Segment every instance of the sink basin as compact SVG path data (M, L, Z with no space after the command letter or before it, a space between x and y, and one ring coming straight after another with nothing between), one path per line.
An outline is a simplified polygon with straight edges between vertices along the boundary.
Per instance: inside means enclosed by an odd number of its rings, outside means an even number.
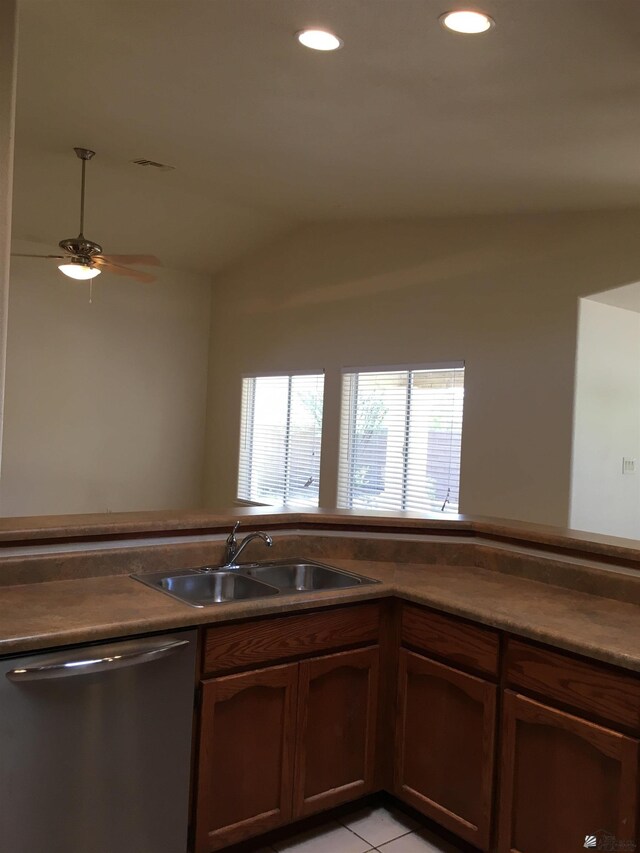
M259 598L266 596L311 591L333 590L378 583L374 580L311 561L299 559L289 559L278 561L241 565L228 569L187 569L145 574L132 574L132 578L188 604L199 607L221 603Z
M240 573L236 570L224 570L204 571L184 570L167 575L165 572L132 576L150 587L164 592L180 600L197 607L201 607L212 604L251 599L279 594L279 589Z
M309 561L295 561L291 560L265 563L240 569L249 576L277 587L284 592L340 589L375 583L371 579Z

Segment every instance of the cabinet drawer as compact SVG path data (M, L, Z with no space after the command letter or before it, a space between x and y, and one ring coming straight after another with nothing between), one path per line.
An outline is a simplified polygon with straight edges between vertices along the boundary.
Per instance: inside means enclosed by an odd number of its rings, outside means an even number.
M491 629L473 625L459 619L427 610L414 605L407 604L403 606L402 623L402 643L413 646L451 662L493 676L497 676L499 661L499 633Z
M640 678L577 659L564 654L543 649L515 639L509 639L507 647L506 669L507 681L510 686L540 694L548 700L555 700L579 711L590 713L610 722L623 725L640 732Z
M216 672L233 669L247 668L266 662L314 654L322 651L378 641L380 622L380 606L377 602L353 607L333 609L310 614L276 617L221 626L207 629L205 637L204 672Z

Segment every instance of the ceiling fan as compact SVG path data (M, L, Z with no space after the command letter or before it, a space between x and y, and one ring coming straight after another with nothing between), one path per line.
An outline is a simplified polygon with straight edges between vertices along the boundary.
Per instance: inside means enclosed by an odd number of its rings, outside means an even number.
M60 240L59 245L64 255L38 255L15 253L16 257L57 259L63 261L58 267L61 272L71 278L84 280L94 278L104 270L115 274L129 277L143 283L155 282L156 277L148 273L130 268L127 264L161 266L160 260L153 255L106 255L102 253L102 246L84 237L85 170L87 161L94 157L95 152L85 148L76 147L74 150L82 165L80 213L80 232L77 237Z

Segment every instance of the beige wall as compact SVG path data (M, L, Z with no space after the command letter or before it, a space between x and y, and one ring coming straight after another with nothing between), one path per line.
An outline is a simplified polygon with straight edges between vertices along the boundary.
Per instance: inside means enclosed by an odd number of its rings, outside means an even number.
M0 515L38 514L195 507L201 505L205 425L210 304L210 280L203 276L162 269L157 284L143 285L104 273L95 280L93 304L89 304L89 283L71 281L58 272L53 261L15 259L12 266L8 344L3 473L0 482ZM44 248L20 244L19 251Z
M640 540L640 469L634 474L622 474L622 457L636 458L636 464L640 463L640 313L581 299L577 359L572 481L571 526L579 529Z
M16 0L3 0L0 4L0 447L2 439L2 427L3 419L6 347L10 261L14 144L17 71L17 25L18 17Z
M464 359L467 366L460 507L465 512L560 524L568 522L574 376L578 297L640 279L640 212L458 219L378 224L322 224L305 226L216 279L213 295L208 418L207 503L214 507L228 506L235 497L240 407L240 376L245 372L324 368L327 372L321 503L328 506L335 499L340 373L342 366L407 364Z

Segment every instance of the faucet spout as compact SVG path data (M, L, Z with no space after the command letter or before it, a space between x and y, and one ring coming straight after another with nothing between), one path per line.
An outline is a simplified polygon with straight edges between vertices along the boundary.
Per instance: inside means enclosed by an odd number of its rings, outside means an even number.
M226 545L225 558L221 568L227 568L236 565L239 557L248 544L257 539L261 539L267 547L271 547L273 543L271 536L261 531L257 531L249 534L239 543L235 535L240 522L236 522L232 531L226 541Z

